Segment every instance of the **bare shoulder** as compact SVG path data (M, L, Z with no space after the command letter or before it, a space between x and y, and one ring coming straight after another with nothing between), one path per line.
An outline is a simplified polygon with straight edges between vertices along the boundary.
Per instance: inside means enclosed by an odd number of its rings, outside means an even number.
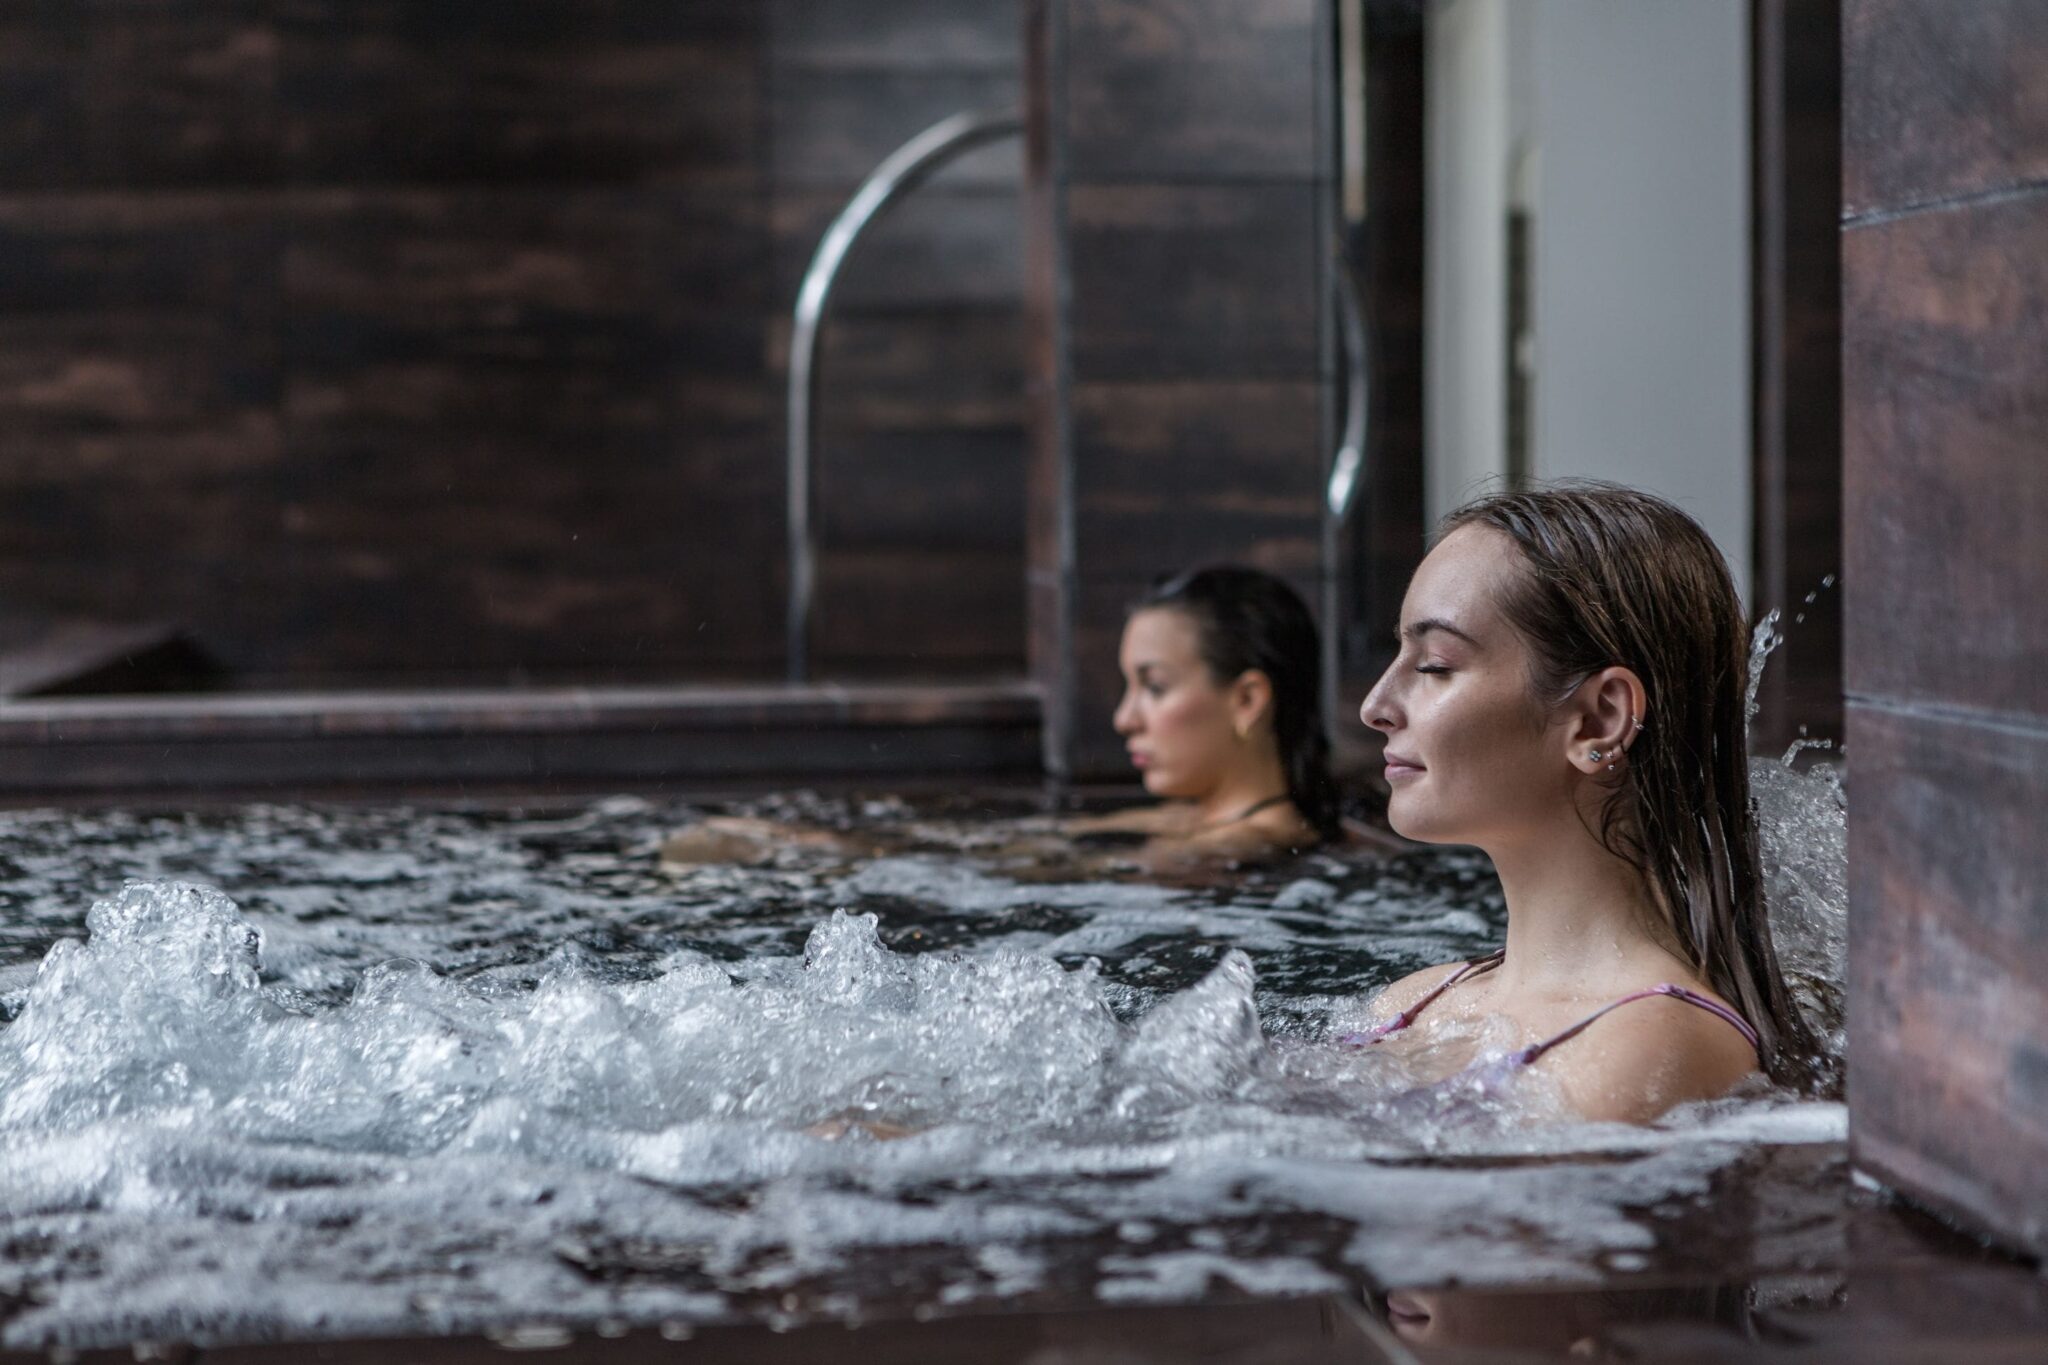
M1586 1118L1647 1124L1677 1104L1720 1097L1760 1067L1758 1056L1745 1037L1723 1018L1672 997L1655 997L1634 1002L1590 1026L1586 1032L1545 1056L1539 1064L1557 1081L1569 1106Z
M1390 1019L1415 1005L1432 990L1445 983L1449 978L1468 965L1462 960L1421 969L1388 985L1371 1002L1372 1017L1378 1022Z
M1170 833L1185 825L1187 817L1183 810L1172 803L1137 807L1090 816L1077 817L1064 822L1062 827L1068 834L1114 833L1139 833L1151 835Z
M1263 811L1251 818L1187 832L1178 836L1177 846L1213 861L1227 860L1262 861L1293 854L1315 846L1320 840L1316 832L1290 803ZM1175 831L1162 830L1161 838L1175 838Z

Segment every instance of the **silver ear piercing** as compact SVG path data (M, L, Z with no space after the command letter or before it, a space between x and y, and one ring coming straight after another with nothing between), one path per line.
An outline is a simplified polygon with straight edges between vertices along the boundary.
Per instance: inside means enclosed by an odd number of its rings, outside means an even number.
M1602 761L1605 756L1602 751L1595 749L1590 752L1590 757L1593 762L1598 763Z
M1640 732L1645 728L1641 719L1632 717L1633 725L1634 732Z

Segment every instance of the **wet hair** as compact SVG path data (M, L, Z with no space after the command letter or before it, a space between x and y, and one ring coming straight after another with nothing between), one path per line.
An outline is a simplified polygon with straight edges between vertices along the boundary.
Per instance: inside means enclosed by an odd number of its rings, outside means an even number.
M1586 480L1484 497L1447 515L1438 538L1469 524L1489 527L1514 541L1524 568L1497 603L1532 651L1535 698L1546 710L1560 704L1588 677L1612 665L1634 670L1648 694L1642 724L1612 782L1596 837L1643 873L1663 914L1672 944L1696 972L1756 1027L1764 1070L1779 1082L1809 1082L1819 1073L1818 1049L1783 980L1766 913L1747 745L1748 631L1728 567L1714 542L1692 518L1660 497L1615 485Z
M1256 668L1272 682L1274 735L1291 802L1322 838L1333 839L1342 831L1338 789L1329 769L1329 745L1322 714L1320 645L1316 623L1299 595L1283 581L1258 569L1228 565L1199 568L1164 580L1130 606L1129 614L1155 609L1179 610L1195 623L1199 653L1218 685L1225 685Z

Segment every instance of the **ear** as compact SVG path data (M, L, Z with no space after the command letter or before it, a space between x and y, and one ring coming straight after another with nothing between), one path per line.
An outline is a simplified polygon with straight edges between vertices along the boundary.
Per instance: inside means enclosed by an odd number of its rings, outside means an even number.
M1576 689L1568 703L1571 715L1567 741L1567 759L1574 767L1589 775L1620 772L1639 732L1639 726L1646 723L1647 694L1637 674L1623 666L1611 666L1590 676Z
M1247 738L1263 720L1270 716L1273 699L1273 688L1270 678L1263 670L1249 669L1237 677L1228 687L1228 702L1234 729L1240 739Z

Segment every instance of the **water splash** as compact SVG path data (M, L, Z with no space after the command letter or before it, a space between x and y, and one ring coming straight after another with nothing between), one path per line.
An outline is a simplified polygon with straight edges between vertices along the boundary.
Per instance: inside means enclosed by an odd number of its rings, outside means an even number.
M264 976L265 936L220 892L194 885L133 883L89 911L87 936L46 953L0 1046L0 1300L25 1306L0 1326L6 1344L97 1343L148 1333L201 1338L466 1329L525 1320L537 1302L570 1321L716 1317L816 1282L855 1283L874 1249L952 1247L974 1267L998 1249L1080 1239L1111 1295L1165 1293L1196 1251L1244 1282L1305 1292L1366 1271L1501 1276L1567 1272L1648 1243L1629 1208L1701 1189L1740 1147L1692 1138L1735 1115L1725 1105L1662 1131L1527 1126L1541 1089L1421 1086L1399 1056L1271 1039L1260 1025L1252 959L1229 950L1193 985L1124 1020L1098 967L998 944L923 954L891 951L874 915L836 912L814 923L799 952L725 959L683 948L628 976L576 943L557 946L518 987L486 971L459 981L416 959L387 960L361 972L345 1000L322 1002ZM1591 1150L1619 1155L1525 1194L1503 1172L1414 1172L1401 1164L1421 1154ZM1303 1219L1360 1229L1340 1254L1291 1241ZM1791 1133L1839 1137L1838 1110L1793 1105ZM997 1255L987 1284L1029 1285L1030 1257ZM1218 1225L1236 1228L1228 1247L1189 1240ZM947 1286L958 1302L982 1293L972 1275ZM1121 1228L1155 1228L1135 1250Z
M1828 741L1801 737L1777 759L1753 758L1750 765L1752 793L1756 808L1766 905L1775 945L1788 986L1819 1045L1814 1068L1827 1084L1838 1078L1846 1045L1844 990L1847 936L1847 797L1839 765L1801 759L1809 753L1832 748ZM1776 627L1781 614L1774 608L1759 622L1752 635L1745 712L1752 725L1759 710L1757 699L1769 657L1785 639ZM1830 588L1836 579L1830 574L1821 586Z

